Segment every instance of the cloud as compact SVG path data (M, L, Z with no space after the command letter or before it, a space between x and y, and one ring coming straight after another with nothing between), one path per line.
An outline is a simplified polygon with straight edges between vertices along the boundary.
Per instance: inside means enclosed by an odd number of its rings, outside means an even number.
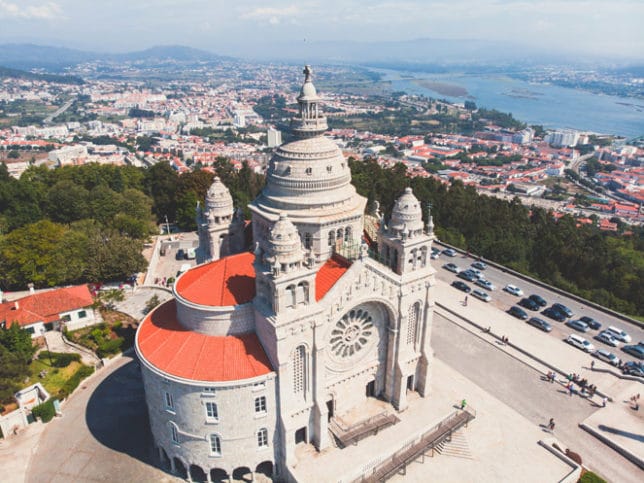
M301 13L300 9L296 4L283 7L259 7L253 8L244 12L240 15L240 19L256 19L267 22L272 25L277 25L283 20L288 19L293 21Z
M26 19L50 19L62 17L62 11L59 5L53 2L48 2L37 5L20 5L3 0L0 0L0 17L8 17Z

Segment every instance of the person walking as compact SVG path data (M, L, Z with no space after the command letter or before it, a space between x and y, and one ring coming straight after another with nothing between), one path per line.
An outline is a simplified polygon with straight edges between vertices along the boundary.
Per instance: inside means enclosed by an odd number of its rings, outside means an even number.
M555 423L554 418L550 418L549 425L548 423L548 428L551 432L553 431L555 427Z
M466 306L468 305L468 296L466 295L464 299L463 305Z
M607 401L607 397L604 396L602 399L602 407L606 407Z
M462 410L464 410L467 404L466 401L466 399L464 399L461 401L460 408Z
M592 360L590 365L591 369L591 371L594 370L595 362L596 361Z

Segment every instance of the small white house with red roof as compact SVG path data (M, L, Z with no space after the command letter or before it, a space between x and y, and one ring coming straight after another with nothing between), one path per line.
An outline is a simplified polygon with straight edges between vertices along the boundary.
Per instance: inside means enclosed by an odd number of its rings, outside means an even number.
M59 328L62 321L68 330L74 330L91 325L97 322L92 305L94 301L87 285L80 285L31 294L16 300L0 304L0 328L8 328L15 322L36 337L41 335L46 331Z

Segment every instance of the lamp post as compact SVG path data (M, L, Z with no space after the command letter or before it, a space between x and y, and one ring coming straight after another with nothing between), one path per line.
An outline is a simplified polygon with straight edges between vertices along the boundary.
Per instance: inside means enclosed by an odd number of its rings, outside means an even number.
M42 327L41 330L41 334L42 334L44 338L47 351L49 357L50 367L53 367L52 357L50 349L48 343L46 335L46 331L45 327Z

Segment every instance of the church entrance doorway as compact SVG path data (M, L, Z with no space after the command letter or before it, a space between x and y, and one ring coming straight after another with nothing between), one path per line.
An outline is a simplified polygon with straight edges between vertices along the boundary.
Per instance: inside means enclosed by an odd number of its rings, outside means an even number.
M366 386L366 396L369 397L375 397L375 380L371 380Z
M306 443L306 427L303 427L295 431L295 443L297 444L302 443Z
M333 399L331 399L326 402L326 403L328 414L328 422L330 422L334 415L334 403Z
M414 377L413 375L409 375L407 379L407 390L409 391L413 391L414 389Z

